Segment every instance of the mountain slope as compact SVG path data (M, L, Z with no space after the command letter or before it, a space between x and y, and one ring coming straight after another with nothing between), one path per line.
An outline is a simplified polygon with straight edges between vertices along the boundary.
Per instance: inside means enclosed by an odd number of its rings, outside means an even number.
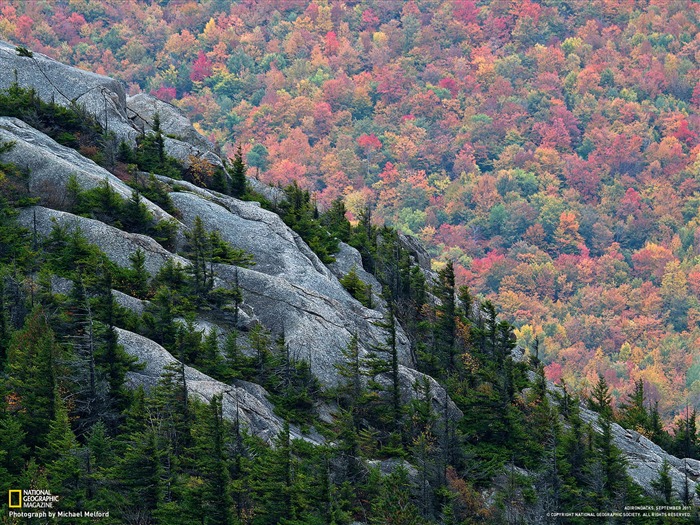
M327 484L329 470L344 471L347 483L353 481L353 464L360 452L374 459L393 458L381 464L392 472L384 483L368 475L367 483L377 483L373 489L391 503L391 496L404 496L400 490L393 492L395 482L407 492L420 490L424 496L411 498L416 509L419 501L423 509L414 511L425 519L441 519L442 508L452 508L450 502L439 505L428 497L432 483L442 483L457 498L459 484L448 485L447 478L452 475L446 460L436 459L432 447L452 454L469 441L469 453L460 461L465 472L470 461L485 468L480 483L491 484L490 476L500 475L500 456L527 449L528 458L511 458L530 468L521 482L523 491L541 478L540 465L550 443L534 443L521 425L529 422L531 434L546 435L550 429L537 425L540 408L556 436L560 425L555 411L547 409L546 392L538 397L536 389L537 377L528 380L521 350L514 352L509 326L480 313L489 305L465 306L469 297L460 291L460 311L448 315L444 309L450 301L438 284L430 288L432 307L420 310L423 317L431 318L429 328L405 329L397 325L392 329L386 315L393 310L388 301L367 309L340 284L338 277L280 217L253 202L247 202L182 180L164 176L152 177L130 167L122 177L130 182L149 178L162 185L157 187L167 194L159 203L142 198L134 210L144 210L152 215L155 224L175 224L177 231L169 239L156 241L154 235L131 233L117 227L129 216L116 220L103 210L92 214L103 220L81 216L73 212L77 202L92 190L112 202L133 200L135 192L120 178L89 160L74 149L59 144L41 131L16 118L0 117L0 140L15 144L3 153L1 161L26 170L27 193L16 220L25 227L35 246L45 239L48 252L56 246L86 243L99 249L106 259L88 259L99 262L95 266L108 267L108 261L115 265L114 276L123 272L130 287L117 283L120 291L106 290L125 309L119 313L126 327L130 322L128 313L149 313L155 319L167 305L167 294L177 288L177 265L184 267L182 274L196 280L200 261L194 248L198 229L218 231L223 245L245 250L256 263L215 262L211 256L203 270L211 272L211 291L241 292L242 299L223 299L223 306L212 298L181 314L175 308L170 312L171 322L179 327L171 340L145 321L140 327L147 335L115 327L116 338L126 351L145 366L128 371L127 384L132 387L144 386L160 395L184 402L184 412L190 399L210 401L209 408L194 408L216 412L211 422L200 414L199 425L188 435L195 441L182 446L192 454L194 463L211 454L210 444L198 441L226 420L233 425L242 424L251 434L273 443L279 453L289 453L289 437L303 436L310 443L321 446L324 438L309 428L289 428L271 400L280 401L260 386L235 377L219 382L186 362L187 358L200 367L211 366L230 342L226 333L238 333L237 349L258 360L252 365L257 366L264 360L260 355L260 324L277 336L284 335L281 353L294 358L270 375L285 375L292 363L306 361L324 388L342 387L316 412L335 411L334 415L324 414L330 425L338 427L355 449L342 450L332 464L328 457L314 456L328 450L320 446L311 453L298 443L295 460L324 465ZM58 327L73 326L83 337L93 328L92 316L87 323L83 305L92 306L81 294L102 285L60 266L60 259L38 272L29 271L26 301L42 301L50 308L64 300L70 305L65 316L55 315ZM689 474L689 489L692 495L700 468L698 461L673 458L634 431L626 431L612 423L612 442L629 462L630 476L651 495L657 494L653 483L664 459L669 462L674 499L683 498L684 471ZM460 331L468 333L448 349L450 352L471 337L475 344L460 349L452 378L443 370L438 370L445 385L461 374L463 382L452 387L461 406L449 398L443 385L415 368L424 365L430 350L410 340L418 331L428 338L434 332L434 351L437 359L442 344L443 326L456 318L461 324L449 329L452 336ZM357 350L357 361L374 354L367 367L366 381L374 390L355 399L348 392L350 350ZM162 271L170 276L154 295L124 293L135 287L135 254L142 254L141 265L150 280L163 282ZM363 257L354 248L344 244L331 266L343 276L356 265L359 274L370 280L362 268ZM190 338L200 331L204 337L217 333L211 353L202 356L188 357L191 344L204 353L203 346ZM425 258L419 247L406 238L406 257L415 259L407 265L422 275L415 261ZM598 415L581 408L581 418L594 432L604 429ZM395 369L378 362L377 355L389 353L387 346L393 338L396 352ZM53 63L47 70L61 76L62 67L68 71L63 75L80 85L80 72ZM214 150L201 151L202 138L170 151L195 151L202 159ZM414 479L401 481L403 471L396 457L409 456ZM72 274L65 287L59 290L45 272ZM211 465L197 465L202 479L210 479L212 485L207 489L214 494L215 479ZM375 522L398 511L376 505L371 508ZM381 403L395 395L400 409L398 416ZM353 409L366 428L345 425ZM373 431L369 420L378 427L400 424L390 432ZM131 126L122 116L115 117L120 126L108 123L107 129ZM265 502L268 492L258 487L257 502ZM165 411L162 398L153 400L156 411ZM165 513L163 500L151 506ZM163 133L171 131L167 127L169 119L161 121ZM434 277L439 284L447 275L443 272ZM57 401L56 415L67 409ZM13 283L11 272L3 273L3 278ZM58 415L52 420L52 428L59 428ZM143 436L146 430L136 430L131 436ZM85 263L82 258L74 261L80 269ZM89 412L78 420L86 420L94 415ZM447 287L454 302L455 289ZM182 119L175 119L182 134ZM105 90L110 80L100 80ZM171 429L177 437L182 427ZM357 489L371 491L372 484ZM225 164L216 158L213 167ZM376 450L378 440L383 445L381 452ZM86 348L75 342L77 352ZM17 354L16 339L10 345ZM259 452L264 457L278 452ZM90 74L86 86L95 80ZM3 295L11 289L3 285ZM75 412L82 407L68 406ZM473 414L462 407L474 408Z

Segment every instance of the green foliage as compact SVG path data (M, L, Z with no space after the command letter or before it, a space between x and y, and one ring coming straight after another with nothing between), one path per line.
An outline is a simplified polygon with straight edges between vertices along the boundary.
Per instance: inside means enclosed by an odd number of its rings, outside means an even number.
M671 467L668 461L664 459L658 473L658 478L652 480L651 485L653 489L657 492L661 501L664 505L668 505L672 504L673 486L670 471Z
M239 145L236 151L232 164L230 190L231 195L238 198L243 198L247 192L247 183L246 176L247 168L244 162L241 145Z
M156 113L153 120L152 127L152 131L141 135L137 139L137 145L135 151L130 152L128 146L120 146L120 150L121 160L125 162L132 162L137 165L140 170L177 179L181 179L185 171L183 165L165 152L165 138L160 126L160 116Z
M61 106L53 102L48 103L40 99L33 88L22 88L16 83L12 83L9 88L0 92L0 116L7 116L19 118L63 145L77 149L98 144L102 136L102 128L92 116L83 111L80 107L73 103L67 107Z
M114 189L107 179L103 180L94 188L87 190L81 188L76 178L72 176L68 181L67 189L72 205L72 212L80 215L98 220L129 232L148 235L152 237L167 249L172 249L176 238L178 226L176 221L168 220L157 221L143 201L140 193L134 189L129 200L124 200ZM152 188L156 186L149 184Z
M21 46L16 46L15 50L18 56L23 57L33 58L33 53L25 47Z
M53 331L47 322L46 315L42 308L38 307L28 316L23 328L12 335L8 351L6 370L7 374L7 386L12 393L10 401L10 410L15 413L22 430L27 435L26 444L30 449L47 445L48 426L55 416L57 384L61 355L61 349L55 339Z
M321 261L327 264L334 261L333 254L338 252L338 239L322 226L316 206L312 201L310 193L294 183L284 189L286 199L279 204L279 212L282 218L288 226L298 233L301 237L319 257Z
M340 284L356 299L362 304L367 307L371 307L371 286L365 284L359 277L354 266L348 273L339 280Z

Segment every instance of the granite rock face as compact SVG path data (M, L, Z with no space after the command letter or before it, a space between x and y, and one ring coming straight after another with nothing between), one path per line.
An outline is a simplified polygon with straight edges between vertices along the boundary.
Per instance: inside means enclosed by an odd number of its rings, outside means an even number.
M372 304L377 305L377 309L384 312L385 306L385 302L380 295L382 289L381 285L374 275L366 271L363 267L361 255L357 249L343 242L339 242L339 252L334 255L336 261L328 265L329 268L338 279L341 279L354 269L358 277L366 286L370 286L372 290Z
M139 249L143 251L145 256L145 267L149 274L155 275L169 258L182 265L186 266L190 264L186 259L169 252L151 238L144 235L128 233L96 220L81 217L68 213L37 206L23 209L19 215L19 221L24 227L32 229L36 224L36 231L41 236L49 236L54 224L67 227L69 232L79 228L88 241L98 246L107 256L111 260L118 265L125 268L130 267L129 256Z
M133 144L138 133L129 122L126 111L126 95L122 84L117 80L62 64L39 53L33 53L33 57L23 57L18 55L13 45L0 41L0 71L4 72L0 77L0 89L6 89L16 80L19 86L34 89L39 98L47 102L54 102L63 106L79 105L88 113L96 118L97 122L116 134L119 139Z
M154 115L158 114L162 131L166 134L176 136L179 141L187 143L198 148L203 152L215 153L213 144L195 130L191 123L179 108L145 93L140 93L126 99L127 112L134 126L143 132L153 130Z
M621 450L625 457L628 465L627 470L633 481L651 495L656 495L652 487L652 482L658 479L660 470L665 459L669 463L675 498L682 501L685 489L686 473L687 477L689 494L697 500L695 489L700 479L700 461L688 458L678 458L670 454L641 434L633 430L625 429L616 423L613 423L611 428L614 445ZM590 423L596 432L601 432L601 428L598 414L586 408L580 407L581 417L584 422Z
M91 116L106 130L114 133L119 141L135 146L137 137L144 131L148 131L148 114L152 116L155 111L162 113L163 132L180 138L166 138L165 145L167 154L188 165L191 156L203 159L216 165L222 166L221 159L213 153L213 145L195 131L189 122L176 108L149 95L138 95L127 99L123 84L114 79L65 65L39 53L33 53L33 57L19 56L13 45L0 41L0 71L11 73L0 75L0 89L7 89L15 80L20 87L35 89L38 97L45 102L53 102L66 107L78 107Z
M106 181L122 199L129 199L133 191L126 184L108 171L81 155L76 151L61 145L21 120L10 117L0 117L0 142L14 142L14 147L2 156L4 161L13 163L29 173L29 187L31 195L38 197L43 205L56 209L67 209L70 201L65 187L72 175L83 189L91 189ZM174 219L169 214L143 197L143 202L157 220Z
M222 395L222 410L224 417L231 420L238 419L251 433L271 442L283 428L283 423L273 412L273 407L267 400L265 390L258 386L241 382L233 385L229 385L219 382L189 366L184 366L184 372L188 393L208 403L216 395ZM119 342L130 355L137 358L144 368L137 372L129 372L128 382L133 386L143 385L147 390L158 384L159 379L165 368L180 363L167 350L149 339L125 330L117 329Z
M171 193L172 200L182 214L182 221L190 227L199 216L208 230L217 229L228 242L253 254L256 264L252 269L237 269L219 264L217 273L222 280L233 283L237 280L243 289L245 302L251 306L263 325L277 333L284 333L293 354L309 361L315 374L326 384L336 384L337 374L334 365L342 360L342 350L347 347L353 334L357 333L361 348L366 351L385 342L385 333L375 324L382 321L382 313L365 308L344 289L333 274L308 247L298 235L287 227L277 215L250 203L211 193L204 195L200 189L199 194L185 191ZM398 336L400 358L403 364L411 365L410 346L407 336L400 330Z

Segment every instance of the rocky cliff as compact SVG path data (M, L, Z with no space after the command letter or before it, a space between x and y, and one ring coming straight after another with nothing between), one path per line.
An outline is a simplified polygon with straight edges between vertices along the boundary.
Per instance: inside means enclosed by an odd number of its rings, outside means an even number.
M208 230L218 230L226 241L253 254L255 265L249 269L220 264L216 267L217 285L232 287L236 281L243 291L244 300L239 313L239 329L258 321L275 334L284 333L291 355L309 362L314 373L326 387L337 384L336 367L353 334L358 334L362 353L385 341L386 334L375 324L383 319L383 312L363 307L337 281L351 266L357 266L367 280L373 278L361 269L361 259L355 249L344 245L334 265L335 273L323 264L301 238L273 213L252 202L246 202L180 181L158 176L172 190L171 197L181 219L177 220L153 202L143 200L156 219L177 221L181 237L199 216ZM154 276L168 259L187 267L188 259L170 252L147 236L128 233L103 223L68 213L66 184L72 175L83 188L92 188L106 181L121 198L128 198L132 190L110 172L16 118L0 117L0 141L16 144L4 158L28 172L30 193L39 200L40 206L24 209L19 220L42 236L48 235L55 223L79 229L118 266L129 267L129 256L139 249L144 252L146 270ZM119 82L63 65L36 53L33 57L19 57L12 46L0 43L0 70L14 73L1 76L0 88L7 88L15 79L20 86L34 88L40 98L68 106L79 104L122 140L129 142L152 125L154 114L159 114L163 133L182 139L166 139L166 151L185 163L193 155L223 166L212 145L196 132L187 119L176 108L144 94L127 98ZM188 367L188 386L194 394L206 399L225 391L224 406L226 415L234 417L233 405L237 406L239 416L252 432L270 441L282 425L264 398L264 391L253 385L224 385ZM141 336L120 330L120 342L128 352L147 365L143 372L131 375L132 384L154 385L164 366L175 360L164 348ZM411 368L409 340L399 327L398 341L404 401L409 402L413 384L422 374ZM436 407L447 403L456 416L458 411L436 382L432 382ZM197 319L199 328L216 327L221 334L231 330L221 320ZM120 304L142 309L141 302L117 292Z
M276 215L254 204L160 175L158 179L170 188L172 201L178 212L178 220L153 202L143 201L156 219L177 221L181 237L199 216L208 230L218 230L226 241L253 254L255 265L249 269L220 264L215 268L219 286L241 285L243 296L238 326L242 331L259 322L274 333L284 333L291 354L308 361L314 373L326 387L336 385L338 378L336 367L353 334L358 334L361 353L384 341L386 333L376 325L383 317L381 300L376 310L363 307L337 281L355 266L361 278L378 289L380 284L362 268L362 259L354 248L342 244L335 263L325 266L303 240ZM117 177L75 151L61 145L21 120L0 116L0 141L16 145L2 160L16 164L29 173L29 189L40 205L23 209L19 220L40 235L47 235L55 223L79 229L116 264L127 268L130 255L140 248L145 254L145 267L152 276L170 259L184 266L191 264L185 257L169 251L149 237L125 232L103 223L68 213L66 185L72 175L84 189L106 182L123 198L128 198L132 190ZM109 78L72 68L35 53L32 57L18 56L13 46L0 42L0 90L16 81L21 86L34 88L41 99L67 106L78 104L120 140L133 144L140 133L151 128L155 114L159 115L163 131L172 137L166 140L167 153L186 163L195 157L223 166L214 146L196 132L187 119L174 107L143 94L128 98L119 82ZM188 366L185 373L190 393L206 400L217 394L224 394L224 415L239 418L250 431L270 442L283 426L261 387L240 381L225 385ZM674 488L680 493L688 473L692 492L700 472L699 461L679 459L669 455L641 435L614 425L615 443L627 456L631 476L648 491L664 458L671 464ZM119 341L130 354L138 358L145 368L129 377L131 385L154 385L166 365L177 360L157 343L134 333L119 329ZM409 339L399 328L398 340L401 363L402 401L411 401L414 385L423 375L413 368ZM455 418L460 413L437 382L430 380L434 407L442 414L444 405ZM223 320L201 317L196 324L204 330L216 327L223 333L230 329ZM402 239L422 265L430 264L426 252L412 239ZM144 302L116 291L117 302L136 311L144 308ZM583 410L584 419L597 428L597 415Z

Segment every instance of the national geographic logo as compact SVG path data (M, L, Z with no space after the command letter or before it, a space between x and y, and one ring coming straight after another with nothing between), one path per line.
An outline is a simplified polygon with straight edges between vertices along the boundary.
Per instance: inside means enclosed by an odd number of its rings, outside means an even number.
M22 490L9 490L8 499L8 504L9 508L22 508Z
M8 507L12 509L22 508L43 509L51 509L59 500L59 496L53 494L48 490L9 490L8 495Z

